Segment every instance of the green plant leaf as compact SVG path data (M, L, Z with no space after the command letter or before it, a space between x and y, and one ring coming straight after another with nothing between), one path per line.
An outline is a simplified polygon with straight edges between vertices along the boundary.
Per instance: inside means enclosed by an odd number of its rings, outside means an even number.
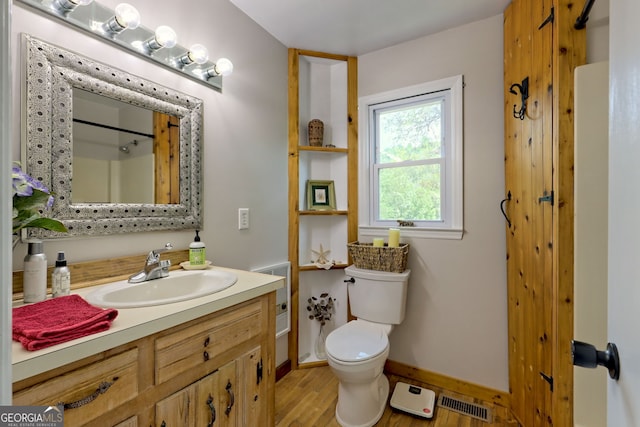
M40 228L52 231L59 232L67 232L67 229L60 221L48 218L37 218L25 224L18 228L18 229L31 227L36 228ZM14 232L17 231L14 227Z

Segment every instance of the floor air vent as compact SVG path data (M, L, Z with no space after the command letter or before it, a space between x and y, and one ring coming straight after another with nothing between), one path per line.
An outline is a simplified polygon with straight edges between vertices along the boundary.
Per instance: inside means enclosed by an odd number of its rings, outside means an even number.
M492 416L490 408L485 406L467 402L462 400L441 394L438 399L438 406L449 410L475 418L488 423L492 422Z

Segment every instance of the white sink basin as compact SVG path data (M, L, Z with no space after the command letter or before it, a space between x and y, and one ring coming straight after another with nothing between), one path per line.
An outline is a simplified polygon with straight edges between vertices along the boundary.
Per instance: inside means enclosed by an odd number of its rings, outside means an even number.
M168 277L135 284L129 283L125 280L105 285L86 295L86 300L96 306L112 308L129 308L160 305L183 301L201 297L224 290L237 282L237 276L230 272L215 270L202 270L198 271L172 271Z

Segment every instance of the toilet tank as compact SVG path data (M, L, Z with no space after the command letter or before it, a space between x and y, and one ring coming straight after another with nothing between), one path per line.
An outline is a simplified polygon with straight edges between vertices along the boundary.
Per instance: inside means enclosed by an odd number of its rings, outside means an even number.
M406 270L402 273L395 273L355 268L353 265L344 269L348 286L349 303L352 315L360 319L378 323L394 325L404 321L407 289L410 270Z

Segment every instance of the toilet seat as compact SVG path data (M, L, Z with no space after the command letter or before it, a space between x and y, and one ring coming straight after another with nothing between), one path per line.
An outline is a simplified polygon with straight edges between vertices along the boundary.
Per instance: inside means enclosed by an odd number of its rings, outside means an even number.
M385 351L389 344L387 334L383 327L377 327L370 323L355 320L344 325L331 332L326 339L325 347L328 354L336 360L343 362L363 362L376 357Z

